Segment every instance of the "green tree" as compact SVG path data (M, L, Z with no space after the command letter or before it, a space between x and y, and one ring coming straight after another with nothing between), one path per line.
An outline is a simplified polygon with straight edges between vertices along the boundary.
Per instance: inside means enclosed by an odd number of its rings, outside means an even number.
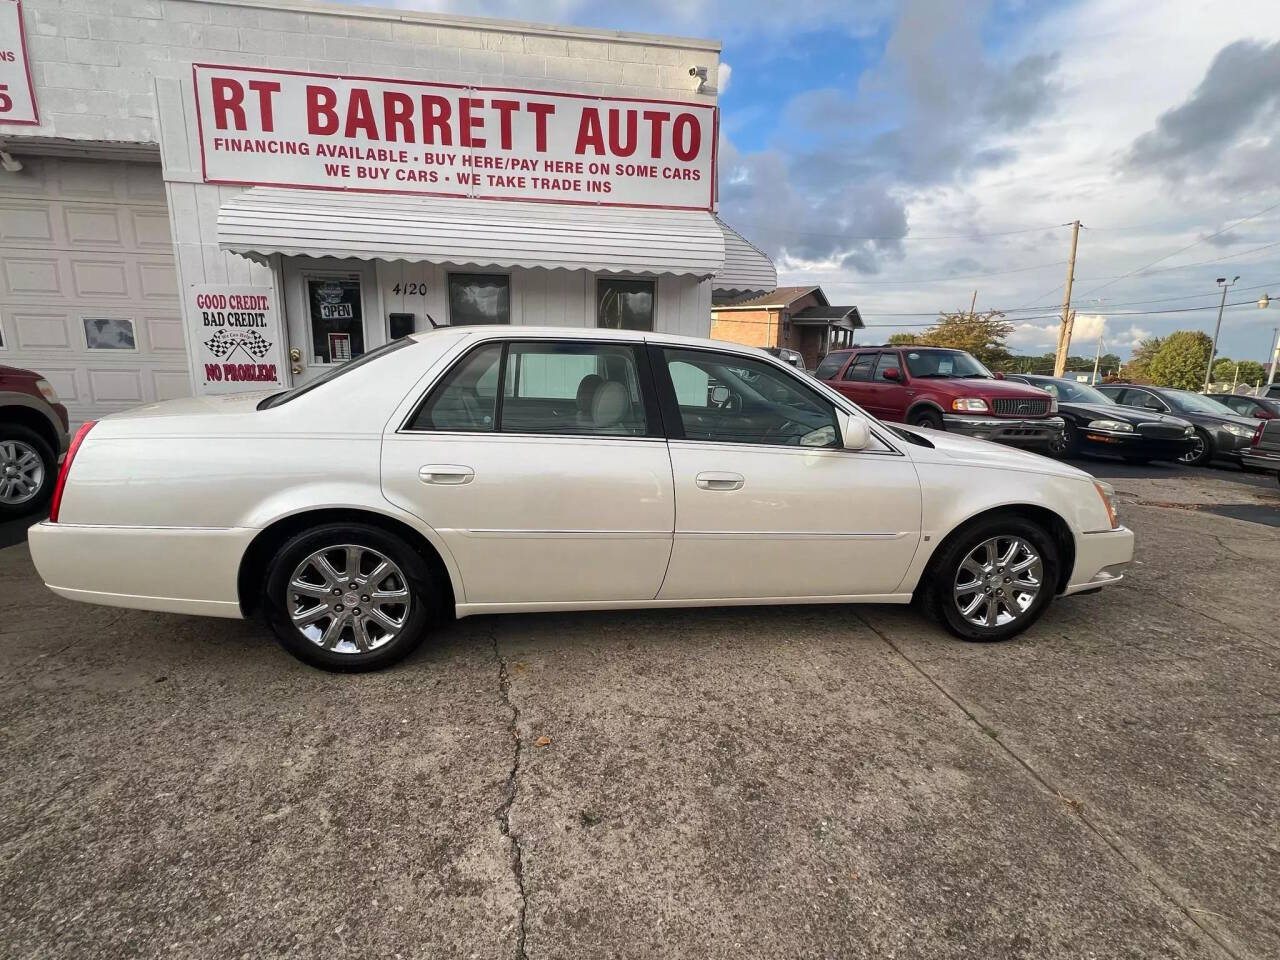
M1215 360L1213 369L1212 382L1230 385L1234 379L1238 383L1253 383L1265 380L1266 374L1263 365L1255 361L1245 360L1236 362L1225 357L1220 357Z
M1163 340L1157 337L1150 337L1140 341L1135 348L1129 362L1121 366L1119 372L1119 378L1139 383L1151 383L1150 364L1162 346Z
M1212 347L1211 337L1200 331L1178 331L1163 339L1159 348L1148 364L1147 371L1151 381L1158 385L1191 390L1199 389L1203 383Z
M916 342L922 345L947 347L968 351L988 367L998 367L1011 359L1011 355L1004 343L1014 327L1004 320L1005 313L992 310L980 315L972 315L966 312L941 313L939 322L919 336Z
M892 345L910 345L918 343L918 335L913 333L898 333L891 335L888 339L888 343Z

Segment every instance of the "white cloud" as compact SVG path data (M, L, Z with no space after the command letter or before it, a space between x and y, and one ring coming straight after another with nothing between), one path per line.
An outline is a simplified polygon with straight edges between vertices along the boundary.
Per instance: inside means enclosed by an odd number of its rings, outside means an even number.
M716 82L718 95L722 95L727 92L731 80L732 68L729 63L722 61L718 64Z

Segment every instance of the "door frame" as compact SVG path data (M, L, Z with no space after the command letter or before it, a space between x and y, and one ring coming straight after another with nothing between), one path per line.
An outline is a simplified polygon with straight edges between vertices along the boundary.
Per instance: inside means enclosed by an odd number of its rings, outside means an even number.
M316 258L291 256L282 258L281 268L285 297L285 321L293 386L305 383L334 367L331 363L315 364L312 353L311 324L306 286L308 280L318 278L358 279L361 286L362 325L365 353L387 341L387 322L373 322L373 318L380 317L381 298L377 277L377 261L348 258ZM295 348L299 350L299 360L295 361L292 352Z

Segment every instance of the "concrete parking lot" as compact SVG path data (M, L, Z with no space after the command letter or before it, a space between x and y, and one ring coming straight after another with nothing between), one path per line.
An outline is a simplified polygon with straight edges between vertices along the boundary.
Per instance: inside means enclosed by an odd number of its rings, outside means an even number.
M20 540L0 550L0 947L3 957L1028 957L1280 957L1280 603L1280 486L1242 472L1089 464L1121 490L1124 521L1138 531L1138 558L1126 582L1101 595L1060 601L1031 632L1005 645L963 645L905 607L801 607L506 617L460 621L395 670L357 677L320 674L292 660L257 625L76 606L44 591Z

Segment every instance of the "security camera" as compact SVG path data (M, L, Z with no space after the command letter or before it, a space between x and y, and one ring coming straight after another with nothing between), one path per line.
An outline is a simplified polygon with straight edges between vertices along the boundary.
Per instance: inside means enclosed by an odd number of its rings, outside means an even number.
M697 77L704 80L708 79L708 68L704 66L691 66L688 72L691 77Z
M10 153L4 150L0 150L0 165L5 170L12 173L16 173L22 171L24 167L21 161L16 158Z

